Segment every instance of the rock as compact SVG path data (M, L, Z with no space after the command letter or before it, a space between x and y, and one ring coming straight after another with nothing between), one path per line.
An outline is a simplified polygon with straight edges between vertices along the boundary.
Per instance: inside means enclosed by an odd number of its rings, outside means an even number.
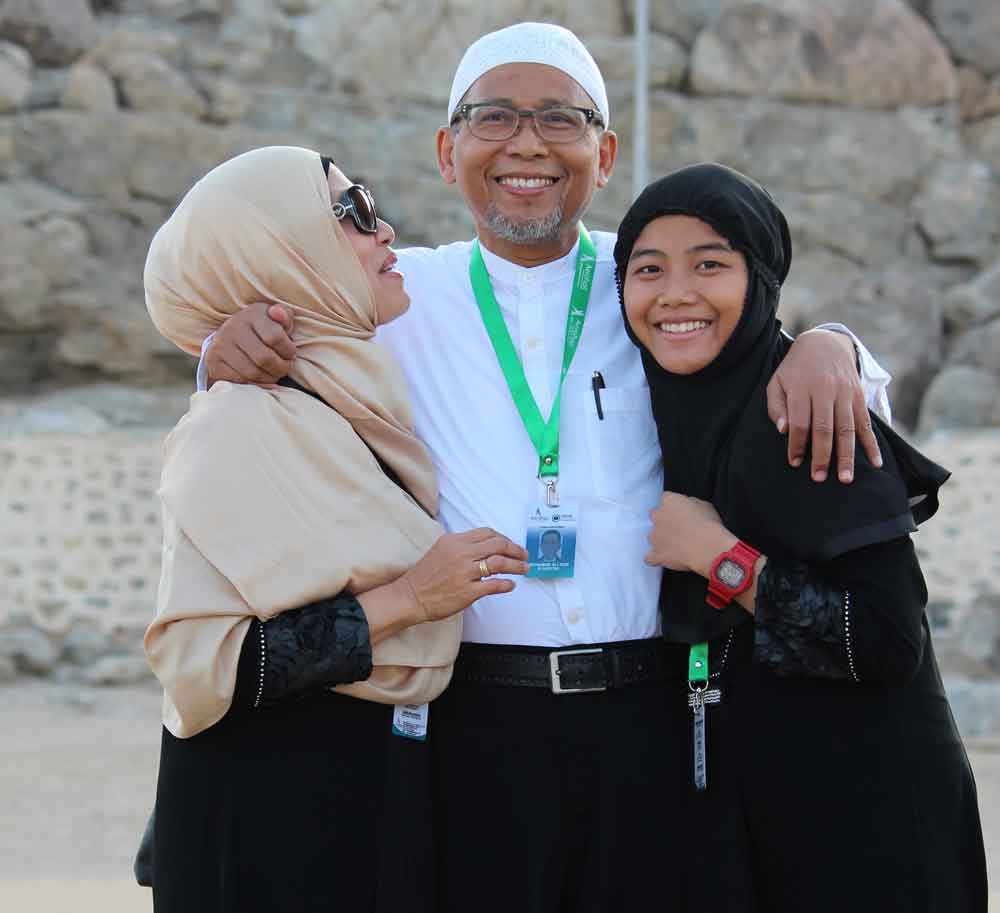
M691 86L699 94L757 95L809 103L830 103L872 108L890 108L906 104L929 105L945 103L957 98L957 81L948 53L926 22L899 0L858 0L846 5L836 0L766 0L762 2L734 2L726 5L716 22L700 34L692 51Z
M76 215L82 213L86 205L81 201L58 191L36 180L24 179L0 183L0 226L7 224L26 224L33 223L52 215Z
M997 377L993 372L962 365L954 365L945 368L933 380L927 390L920 408L918 433L925 435L937 430L949 428L988 427L1000 427L1000 398L997 394Z
M60 659L71 664L81 666L90 666L94 664L110 650L111 640L99 624L81 619L73 623L63 640Z
M516 8L516 4L510 4L507 13L511 20L503 25L519 21L553 21L563 25L575 33L588 45L591 39L598 36L624 37L632 31L626 29L626 21L620 0L594 0L584 3L573 0L530 0L523 14ZM477 34L468 39L467 45L478 38Z
M7 329L0 331L0 383L8 394L27 389L43 380L50 380L56 340L50 330L35 332L14 332Z
M803 248L796 244L790 273L782 288L778 315L786 329L794 336L829 319L831 309L843 300L848 290L860 277L863 271L856 263L822 248Z
M71 369L106 378L129 378L146 383L161 383L173 378L193 379L196 362L176 349L155 330L145 311L141 286L135 274L117 272L102 277L101 283L56 293L51 296L52 308L66 315L53 353L65 373L72 375Z
M100 659L90 668L85 671L83 677L88 684L97 685L114 686L132 684L149 680L153 675L143 656L123 655L121 656L107 656Z
M950 347L948 358L949 364L959 364L993 372L1000 381L1000 317L983 324L973 327L958 337ZM1000 383L994 382L994 393L1000 403Z
M715 21L723 8L723 0L658 0L650 5L650 25L653 30L674 37L686 47L691 47L700 32ZM630 18L634 20L634 0L629 0Z
M18 671L14 658L0 654L0 683L4 683L12 681L18 677Z
M977 596L976 611L969 614L961 636L961 649L964 654L985 667L995 675L1000 673L1000 591L991 585L991 580Z
M131 193L163 203L175 204L190 187L210 169L231 157L255 147L282 141L272 135L232 128L222 129L199 123L175 114L170 116L145 115L128 118L128 145L137 151L124 171Z
M25 627L5 630L0 638L0 655L11 661L16 669L23 673L34 675L47 675L52 672L58 658L58 654L50 638L39 629Z
M156 15L172 18L176 21L182 21L202 18L219 19L228 5L227 0L148 0L151 12Z
M0 318L5 331L37 330L49 325L55 318L49 300L51 285L48 277L40 266L32 261L39 239L35 232L22 226L0 223Z
M90 200L99 200L125 206L130 196L127 178L129 168L134 159L135 149L131 144L129 128L130 121L124 114L54 110L18 117L15 127L15 140L19 157L35 176L62 190Z
M929 287L917 272L896 267L885 271L866 271L847 287L841 300L828 303L823 319L845 323L856 333L880 362L893 376L891 394L894 417L910 428L915 424L920 403L927 385L940 363L943 340L943 322L937 290Z
M972 64L988 75L1000 74L1000 6L993 0L931 0L930 11L932 21L955 56L959 60Z
M109 55L105 59L105 65L109 73L116 81L126 106L135 110L185 114L194 118L201 118L206 114L207 106L205 100L183 74L162 59L139 52L125 51Z
M36 64L46 66L66 66L95 44L98 38L97 22L87 0L4 0L0 5L0 38L8 39L28 49Z
M446 104L454 70L468 42L456 40L456 34L442 35L442 8L436 8L430 16L423 5L404 5L392 10L362 6L351 0L332 0L316 12L294 19L295 46L319 69L360 96L375 99L397 97ZM364 67L370 47L380 47L380 66L375 69Z
M792 191L775 190L776 200L788 219L796 251L802 246L812 248L820 247L860 264L873 266L892 261L900 256L909 226L905 213L896 208L873 201L863 201L844 193L804 193Z
M31 91L22 108L27 111L35 111L58 108L67 83L67 70L56 68L35 68Z
M941 157L961 157L962 149L955 119L938 109L905 108L894 113L794 105L763 99L692 99L676 93L657 90L650 95L651 173L660 174L689 163L714 159L746 172L773 190L780 188L812 192L850 193L852 197L895 203L910 199L926 171ZM627 130L631 112L625 111L622 116Z
M651 33L649 37L648 57L649 65L649 86L660 88L679 88L682 83L688 66L688 53L680 43L666 35ZM630 38L595 37L587 40L587 45L597 62L606 81L627 81L630 87L634 78L634 63L635 59L634 40Z
M110 77L96 66L83 62L79 62L71 68L61 99L61 105L65 108L97 112L113 112L118 108L115 87Z
M0 114L15 110L25 103L31 92L33 68L31 55L20 46L7 41L0 41Z
M965 679L950 677L943 681L950 705L961 736L965 739L996 736L1000 731L1000 683L988 681L972 681Z
M968 144L970 153L977 158L988 162L1000 173L1000 115L995 115L970 124L965 131L965 138Z
M972 66L962 66L957 69L959 89L959 102L962 121L973 121L981 118L1000 113L1000 75L988 81Z
M1000 185L994 179L990 166L984 162L972 160L940 161L925 179L920 194L913 200L912 210L921 231L930 244L932 258L943 261L956 260L984 264L995 257L1000 234Z
M242 120L250 109L250 101L247 91L235 82L225 78L202 78L197 80L198 88L207 101L207 110L206 119L213 123L226 124Z
M132 53L160 58L175 66L180 66L186 56L185 47L177 33L159 23L152 29L131 28L123 26L114 29L104 36L101 40L87 55L86 62L108 71L108 62L117 55Z
M973 281L951 288L943 300L943 307L946 326L950 331L961 331L1000 317L1000 261L996 261L993 266L979 274Z

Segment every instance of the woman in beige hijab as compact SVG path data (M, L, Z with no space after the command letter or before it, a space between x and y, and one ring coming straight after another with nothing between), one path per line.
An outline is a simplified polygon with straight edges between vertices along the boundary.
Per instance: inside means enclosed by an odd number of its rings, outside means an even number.
M460 638L460 611L483 595L508 592L515 584L492 574L527 572L525 551L491 529L444 537L435 519L438 491L430 458L414 435L404 382L389 352L370 341L377 326L404 312L409 302L391 250L392 228L376 216L372 197L314 151L275 146L247 153L216 168L195 185L153 240L145 270L147 305L161 333L196 354L205 335L252 301L278 302L295 313L298 354L292 375L272 390L219 383L191 398L191 408L165 441L161 494L166 528L158 612L144 639L148 659L164 689L164 723L154 836L154 903L157 913L419 910L432 908L425 707L447 686Z

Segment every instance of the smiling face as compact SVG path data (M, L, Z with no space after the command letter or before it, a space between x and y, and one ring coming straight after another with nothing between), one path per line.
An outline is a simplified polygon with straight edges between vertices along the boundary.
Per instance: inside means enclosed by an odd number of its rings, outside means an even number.
M376 323L380 325L388 323L403 314L409 307L410 299L403 286L403 275L394 269L396 257L390 246L395 237L394 230L390 224L379 218L377 232L373 234L361 233L349 214L339 221L364 270L374 294L376 305ZM352 183L336 166L331 165L328 175L332 206Z
M463 121L439 130L437 140L440 172L447 183L456 183L475 221L482 244L503 258L526 265L554 260L569 251L577 239L579 221L596 188L603 187L611 175L617 150L616 134L598 127L588 127L581 139L568 143L543 143L530 118L523 118L516 134L507 141L488 141L475 138ZM595 104L575 81L560 70L545 65L515 63L494 68L475 81L463 100L466 104L492 102L529 110L561 104L595 109Z
M628 263L623 290L626 316L636 337L664 369L674 374L692 374L714 361L737 326L743 310L748 284L748 272L745 258L707 224L697 218L681 215L667 215L650 221L637 238Z

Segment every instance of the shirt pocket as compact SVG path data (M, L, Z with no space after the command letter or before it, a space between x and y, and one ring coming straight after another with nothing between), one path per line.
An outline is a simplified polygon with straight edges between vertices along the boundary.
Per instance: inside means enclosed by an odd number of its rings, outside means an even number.
M607 387L599 391L603 417L599 417L594 396L585 401L586 427L595 491L598 498L628 506L644 515L656 502L662 487L662 466L660 449L651 410L648 388Z

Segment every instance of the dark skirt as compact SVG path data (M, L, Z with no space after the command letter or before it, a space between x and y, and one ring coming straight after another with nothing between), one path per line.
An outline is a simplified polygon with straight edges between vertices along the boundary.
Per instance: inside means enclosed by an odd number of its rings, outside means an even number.
M431 841L428 744L391 735L392 708L326 692L265 709L233 713L203 733L182 741L163 731L157 793L154 844L154 908L157 913L315 913L433 910L433 849Z
M898 688L778 677L751 663L753 625L746 625L736 636L722 680L723 703L708 708L708 790L700 795L689 789L684 821L694 850L690 891L701 909L719 913L874 913L895 910L911 913L985 913L987 904L985 857L974 779L941 683L929 636L920 668L913 682Z

